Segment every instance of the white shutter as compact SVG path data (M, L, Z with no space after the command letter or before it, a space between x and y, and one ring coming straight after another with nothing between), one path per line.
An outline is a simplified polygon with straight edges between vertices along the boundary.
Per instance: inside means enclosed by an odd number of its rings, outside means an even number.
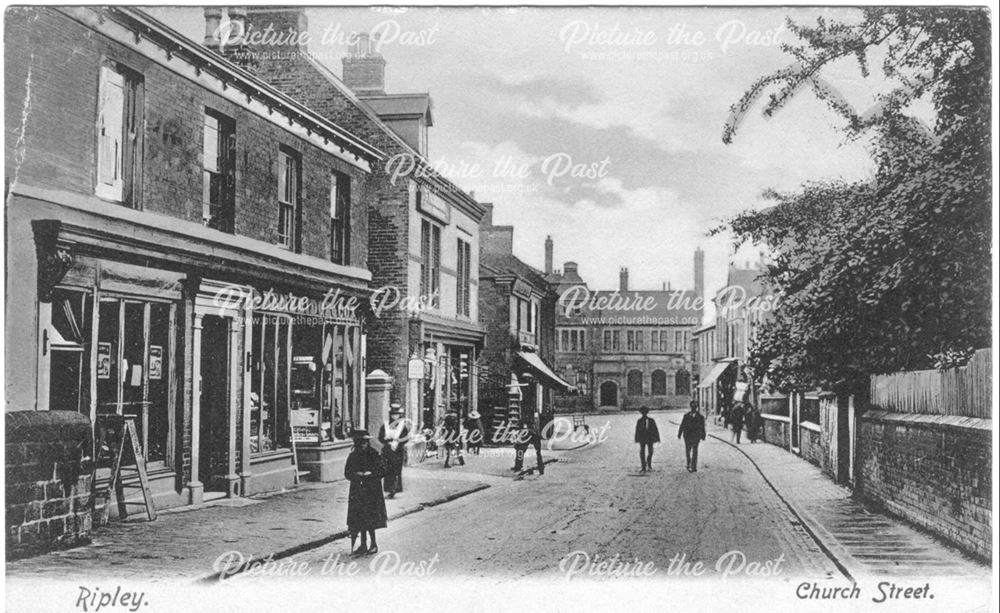
M124 87L124 80L121 74L106 66L102 66L100 76L98 120L98 175L96 194L101 197L118 201L122 199L123 186L122 175Z

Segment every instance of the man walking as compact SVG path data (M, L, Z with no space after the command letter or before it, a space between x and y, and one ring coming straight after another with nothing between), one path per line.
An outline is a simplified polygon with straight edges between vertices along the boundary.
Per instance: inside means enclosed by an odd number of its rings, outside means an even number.
M535 450L537 471L539 475L544 475L544 463L541 451L541 437L535 422L526 420L522 422L517 433L517 437L514 445L515 451L515 465L510 469L514 472L520 472L523 470L524 460L529 446L533 446Z
M683 436L686 450L687 468L688 472L697 472L698 445L706 438L705 419L700 413L698 409L698 401L693 399L690 403L690 410L683 417L678 432L678 440Z
M651 469L651 461L653 453L653 445L660 442L660 437L657 426L654 420L648 417L649 409L644 406L639 409L642 416L639 419L636 424L634 441L639 444L641 467L641 472L645 473Z

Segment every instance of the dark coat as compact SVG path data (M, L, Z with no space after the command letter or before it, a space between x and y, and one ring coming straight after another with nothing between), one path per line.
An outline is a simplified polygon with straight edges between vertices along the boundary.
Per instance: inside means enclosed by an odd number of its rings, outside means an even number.
M705 421L704 416L699 413L693 413L689 411L683 417L678 432L678 438L684 437L686 442L693 442L705 440L706 436Z
M354 448L348 456L345 466L345 476L350 482L347 522L349 530L353 532L385 528L387 524L387 514L380 480L385 475L381 455L369 446L360 449ZM369 476L360 476L364 472L371 472Z
M634 439L635 443L644 443L651 444L660 442L660 437L656 423L653 419L647 416L643 416L637 420Z
M386 436L387 429L385 423L379 428L378 439L382 446L382 456L385 466L384 488L386 492L399 492L403 491L401 476L406 452L404 443L408 440L409 430L407 426L403 425L399 437L400 442L396 450L392 449Z

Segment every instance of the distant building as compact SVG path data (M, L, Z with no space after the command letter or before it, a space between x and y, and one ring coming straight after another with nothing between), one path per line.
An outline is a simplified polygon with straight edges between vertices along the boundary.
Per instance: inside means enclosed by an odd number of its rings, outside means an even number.
M627 267L620 270L620 287L615 291L591 290L579 274L576 263L567 261L562 271L551 271L551 241L546 241L546 272L549 282L559 295L556 317L556 341L555 364L562 377L577 387L577 394L557 398L557 410L569 411L593 409L681 408L687 406L692 396L692 359L690 345L691 335L702 321L703 251L695 251L695 290L676 290L666 287L657 291L629 289Z
M489 429L501 428L510 418L539 420L551 408L553 391L570 392L572 386L557 375L552 366L555 342L555 315L557 295L541 272L513 255L513 225L492 225L492 205L486 204L487 212L480 227L480 316L487 335L479 366L480 404L484 425ZM511 412L515 407L521 411L512 416Z
M716 364L714 360L716 350L715 335L715 324L711 323L703 326L694 331L692 338L692 361L694 369L693 381L695 382L694 399L698 400L701 409L705 415L710 416L717 414L717 403L715 383L710 381L707 385L702 385L702 381L707 379Z

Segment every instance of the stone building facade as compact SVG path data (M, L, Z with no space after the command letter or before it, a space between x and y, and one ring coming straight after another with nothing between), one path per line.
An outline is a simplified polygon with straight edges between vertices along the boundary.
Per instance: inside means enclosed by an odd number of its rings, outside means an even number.
M546 277L559 296L556 315L555 371L577 388L576 394L564 395L556 400L557 410L570 411L593 409L632 410L644 406L651 408L684 408L692 399L692 375L691 336L702 320L703 254L699 249L695 254L695 290L634 290L629 287L627 267L620 270L620 289L612 291L591 291L579 274L576 262L567 262L561 272L551 270L551 249L546 245Z

